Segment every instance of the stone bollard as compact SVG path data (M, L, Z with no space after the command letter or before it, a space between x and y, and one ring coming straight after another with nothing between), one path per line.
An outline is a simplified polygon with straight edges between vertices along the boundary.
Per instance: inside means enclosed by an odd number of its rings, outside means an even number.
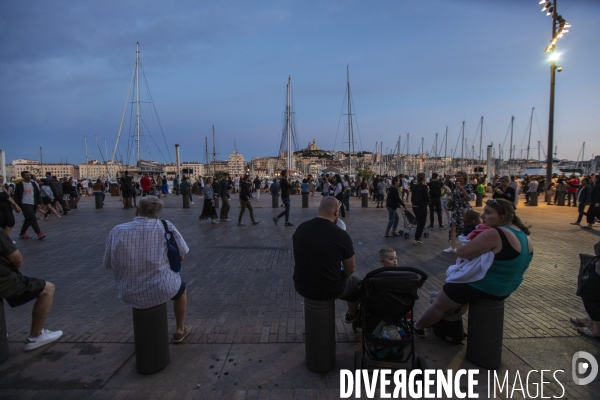
M560 206L565 206L566 194L566 192L562 191L561 191L557 193L557 205Z
M278 202L279 198L279 196L276 192L276 194L272 194L272 208L278 208L279 206Z
M537 192L534 192L530 194L530 197L529 206L538 206L538 197L539 197Z
M190 203L189 194L182 194L183 204L183 209L189 209L190 207Z
M133 317L135 348L136 366L137 371L142 374L151 374L159 371L165 368L170 362L169 343L167 312L167 302L157 306L145 309L139 309L133 308Z
M0 297L0 365L7 360L9 356L9 351L7 333L5 316L4 307L4 300Z
M309 193L302 193L302 208L308 208L309 206Z
M488 369L496 369L500 367L501 363L503 333L504 311L504 300L499 300L477 299L469 303L469 318L466 357L472 362L478 366Z
M475 207L482 207L483 205L483 194L481 193L477 193L476 196L476 203Z
M95 194L94 192L95 202L95 209L101 209L103 208L102 193L98 192L96 192Z
M362 193L361 195L361 199L362 201L361 206L367 208L368 206L368 193Z
M335 315L335 301L317 301L304 298L305 339L306 367L313 372L322 373L332 370L335 366L336 356Z

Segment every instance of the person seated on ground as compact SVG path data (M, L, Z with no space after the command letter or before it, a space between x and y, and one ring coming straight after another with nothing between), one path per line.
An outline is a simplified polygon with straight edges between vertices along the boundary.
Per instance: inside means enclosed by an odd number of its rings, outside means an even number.
M340 212L341 203L333 197L324 197L320 204L317 217L300 224L293 235L293 250L295 262L293 277L296 291L305 298L317 301L323 301L339 299L347 302L348 311L344 319L345 323L350 324L358 318L358 309L360 294L360 279L353 275L355 271L355 255L352 241L349 234L336 225Z
M589 277L580 294L585 309L588 316L583 318L573 317L570 318L571 323L577 327L577 331L581 334L600 340L600 260L596 262L595 270ZM596 256L600 258L600 241L594 245L594 251Z
M191 327L184 325L187 305L187 294L185 282L181 280L180 274L171 270L167 252L165 236L165 227L159 218L163 205L157 197L147 196L139 200L135 211L136 216L132 222L121 224L112 229L107 238L103 263L104 268L112 270L115 278L120 299L135 308L144 309L160 305L166 302L170 299L174 301L173 305L176 322L176 329L173 339L173 343L181 343L191 332ZM188 253L189 248L179 232L171 222L165 221L177 245L180 255L180 260L184 260L184 255Z
M104 204L105 197L104 190L104 185L99 177L96 182L93 186L93 194L96 195L101 195L103 204Z
M380 261L382 267L397 267L398 265L397 257L396 253L393 249L389 248L382 248L378 253Z
M24 262L24 258L6 232L0 228L0 302L3 297L11 308L23 305L35 299L32 314L32 321L29 336L26 340L24 350L29 351L53 342L62 336L63 331L50 331L43 328L52 307L55 290L54 284L37 278L23 276L20 271Z
M490 251L494 254L494 261L483 279L474 282L464 283L445 283L442 290L435 298L434 302L425 311L419 320L414 322L414 331L417 336L424 337L424 329L433 325L442 319L447 312L462 307L461 313L467 312L469 301L481 298L502 301L518 288L523 280L523 276L530 264L533 257L533 246L529 237L530 232L528 227L522 222L516 214L512 203L503 199L493 199L487 201L482 214L482 220L484 224L495 229L486 229L470 241L457 249L457 256L468 259L476 257Z

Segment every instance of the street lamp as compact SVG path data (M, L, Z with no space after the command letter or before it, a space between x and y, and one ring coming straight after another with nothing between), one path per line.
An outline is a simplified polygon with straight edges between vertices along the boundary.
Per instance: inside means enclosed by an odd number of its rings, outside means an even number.
M553 148L554 109L555 83L555 73L558 69L558 72L562 71L562 66L555 64L559 54L556 51L556 44L558 39L568 32L568 28L571 26L562 16L557 14L557 0L550 1L542 0L538 3L543 5L542 12L546 11L547 16L552 16L552 35L550 43L546 48L545 52L551 52L550 61L550 94L549 115L548 138L548 158L546 172L546 186L550 183L552 178L553 160L552 152Z

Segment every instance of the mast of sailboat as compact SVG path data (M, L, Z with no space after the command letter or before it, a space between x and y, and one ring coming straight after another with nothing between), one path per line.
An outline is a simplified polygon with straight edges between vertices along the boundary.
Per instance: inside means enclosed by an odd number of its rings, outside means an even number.
M292 134L291 111L291 75L288 78L287 90L286 103L286 124L287 146L287 169L290 170L292 169Z
M479 161L479 166L481 166L482 162L482 144L483 126L483 116L481 116L481 123L480 136Z
M210 161L208 153L208 138L209 137L205 136L205 152L206 168L205 175L208 174L209 169Z
M212 132L213 150L213 154L212 152L213 158L213 177L216 172L216 151L215 134L214 125L212 125Z
M525 164L525 168L527 168L529 162L530 148L530 144L532 127L532 123L533 113L535 108L533 106L532 108L530 120L530 126L528 140L527 150Z
M88 163L89 159L87 145L87 136L84 136L85 156L86 154L86 166Z
M462 134L461 145L461 159L460 164L459 164L461 168L459 169L463 170L464 154L464 135L465 121L463 121L462 123L461 136Z
M447 157L447 149L448 137L447 139L448 131L448 126L446 126L445 136L444 143L445 141L444 158L444 175L446 175Z
M140 148L141 144L140 137L141 128L140 119L140 99L139 76L139 42L136 42L136 70L135 74L136 80L136 118L137 140L137 160L140 161Z
M409 143L409 139L410 133L407 133L406 145L406 149L407 157L410 161L412 164L412 158L410 158ZM410 175L411 171L411 165L409 165L408 172Z
M510 141L509 157L508 164L508 169L509 177L511 174L511 166L513 155L513 134L514 120L514 116L511 116Z
M583 173L585 173L584 155L585 153L585 142L583 142L582 149L582 159L581 168Z
M349 170L348 168L349 173L352 173L352 155L354 148L353 134L352 123L351 98L350 84L349 77L349 64L347 67L347 82L348 104L348 135L349 157Z
M120 138L124 120L130 96L132 86L133 86L135 76L136 76L137 65L137 61L131 77L131 78L127 96L126 99L122 116L116 142L115 145L111 159L111 163L115 161L116 153L118 146Z
M400 156L401 148L400 150L401 144L401 135L399 135L397 144L396 161L396 176L399 175L400 171L399 164L400 160Z

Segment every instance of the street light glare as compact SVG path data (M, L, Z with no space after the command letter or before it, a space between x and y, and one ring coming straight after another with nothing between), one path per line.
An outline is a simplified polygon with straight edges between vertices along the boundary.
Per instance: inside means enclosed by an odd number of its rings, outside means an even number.
M555 52L551 54L550 59L551 61L555 61L558 60L558 59L560 55L558 52Z

